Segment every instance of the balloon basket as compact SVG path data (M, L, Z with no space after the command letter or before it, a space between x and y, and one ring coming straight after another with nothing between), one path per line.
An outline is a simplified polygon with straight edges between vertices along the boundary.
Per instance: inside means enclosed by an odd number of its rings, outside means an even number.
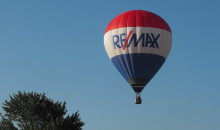
M138 94L136 95L135 104L141 104L142 102L141 96Z

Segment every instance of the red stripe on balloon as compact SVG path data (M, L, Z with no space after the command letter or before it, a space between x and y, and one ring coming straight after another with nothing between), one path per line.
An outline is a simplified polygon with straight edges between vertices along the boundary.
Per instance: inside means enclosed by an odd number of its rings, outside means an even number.
M126 47L129 39L133 31L130 31L128 36L126 40L122 49L124 50Z
M105 31L105 33L114 29L116 29L126 27L150 27L163 29L168 31L171 32L171 30L169 26L166 22L165 20L164 20L159 16L151 12L142 10L131 10L133 11L128 11L119 15L112 20L107 27Z

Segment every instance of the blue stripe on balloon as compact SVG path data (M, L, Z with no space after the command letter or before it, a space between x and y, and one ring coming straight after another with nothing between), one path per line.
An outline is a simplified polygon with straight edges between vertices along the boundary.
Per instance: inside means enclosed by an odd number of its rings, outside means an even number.
M113 57L111 60L112 61L114 65L125 79L129 82L130 85L135 86L145 86L153 77L158 71L161 67L165 61L165 58L162 56L157 55L153 54L141 53L133 53L129 54L124 54Z

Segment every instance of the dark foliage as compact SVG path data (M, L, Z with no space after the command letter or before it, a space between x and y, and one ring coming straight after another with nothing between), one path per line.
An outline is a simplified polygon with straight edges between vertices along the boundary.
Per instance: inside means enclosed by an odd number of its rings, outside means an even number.
M13 96L10 96L10 100L4 102L2 107L5 112L4 116L1 115L0 128L0 130L19 130L17 129L26 130L82 130L82 128L81 127L85 124L81 120L78 112L76 112L71 115L69 115L65 116L66 112L67 112L65 104L67 103L63 102L54 102L53 100L46 97L45 94L41 94L34 92L30 92L28 93L19 91L17 94L13 94ZM17 124L15 125L19 128L16 128L14 124Z

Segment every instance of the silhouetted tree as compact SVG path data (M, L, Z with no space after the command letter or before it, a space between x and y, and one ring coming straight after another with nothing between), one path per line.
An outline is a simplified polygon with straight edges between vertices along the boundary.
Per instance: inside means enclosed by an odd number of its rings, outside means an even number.
M29 93L18 91L18 93L17 94L13 94L13 96L10 95L10 100L4 102L2 107L6 114L2 115L1 114L0 126L0 130L19 130L17 129L26 130L82 130L82 126L84 125L84 122L82 122L80 117L78 111L70 115L65 116L66 112L67 112L65 104L67 103L63 102L55 102L51 99L47 98L45 95L45 93L41 94L34 92L27 92Z

